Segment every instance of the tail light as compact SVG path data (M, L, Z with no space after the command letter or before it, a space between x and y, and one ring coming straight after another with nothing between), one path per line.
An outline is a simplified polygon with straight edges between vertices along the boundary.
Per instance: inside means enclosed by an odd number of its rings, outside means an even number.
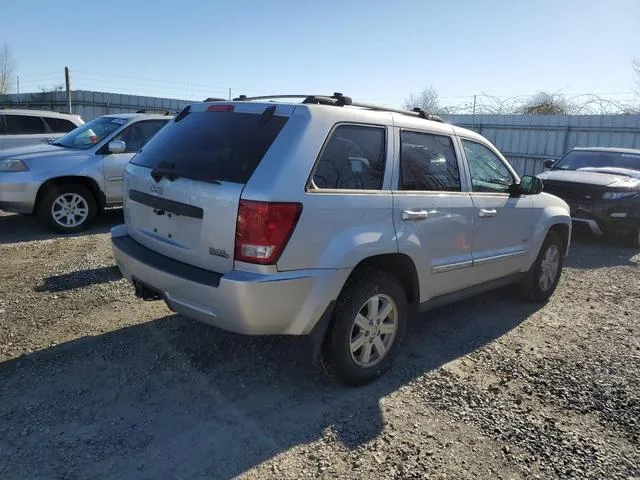
M302 210L302 205L298 203L284 203L264 202L241 200L239 206L237 221L235 245L235 260L251 263L267 265L276 263L285 247L296 225Z
M206 111L213 112L233 112L234 110L234 105L226 104L214 104L209 106L206 110Z

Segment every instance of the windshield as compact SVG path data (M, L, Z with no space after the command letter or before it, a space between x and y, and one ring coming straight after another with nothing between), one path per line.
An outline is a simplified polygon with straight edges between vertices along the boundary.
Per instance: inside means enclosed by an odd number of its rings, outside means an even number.
M586 151L575 150L570 152L556 164L553 167L553 169L568 170L576 170L586 168L604 168L609 167L638 170L640 171L640 154L625 153L604 151Z
M123 125L127 123L127 119L108 117L99 117L75 129L63 136L53 143L55 145L75 149L88 149L98 143L108 135Z

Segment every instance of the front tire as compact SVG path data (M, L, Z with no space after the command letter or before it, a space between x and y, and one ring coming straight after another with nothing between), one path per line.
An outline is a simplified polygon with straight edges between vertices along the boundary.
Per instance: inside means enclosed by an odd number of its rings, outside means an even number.
M351 278L341 293L335 308L331 325L324 342L321 360L326 372L346 384L355 386L370 383L384 373L389 367L398 353L406 333L409 310L405 291L396 277L382 270L366 268Z
M524 291L531 301L535 303L539 303L546 302L554 292L556 288L560 278L563 266L564 254L564 245L561 235L555 231L550 231L547 236L541 248L537 258L524 280L523 285Z
M96 200L91 191L82 185L66 184L51 187L46 191L38 208L38 218L41 225L45 228L64 234L76 233L86 229L94 218L97 212Z

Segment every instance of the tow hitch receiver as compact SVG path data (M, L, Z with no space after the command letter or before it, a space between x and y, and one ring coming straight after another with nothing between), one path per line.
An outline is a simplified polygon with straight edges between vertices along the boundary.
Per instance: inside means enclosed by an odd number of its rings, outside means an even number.
M131 279L135 289L135 296L143 300L147 301L164 300L164 295L158 290L153 288L134 278L135 279Z

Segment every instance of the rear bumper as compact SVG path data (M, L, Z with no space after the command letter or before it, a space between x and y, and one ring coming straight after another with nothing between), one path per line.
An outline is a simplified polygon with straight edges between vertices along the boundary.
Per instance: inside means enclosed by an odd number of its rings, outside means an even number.
M35 205L35 200L40 183L32 181L31 172L12 172L10 173L0 173L0 210L18 213L32 213Z
M160 292L169 306L178 313L223 329L243 334L275 334L304 335L310 332L333 300L337 297L350 272L346 269L333 270L317 269L269 274L260 274L235 270L221 275L178 262L158 254L136 242L126 234L126 226L120 225L111 230L113 255L124 277L131 281L135 280Z

